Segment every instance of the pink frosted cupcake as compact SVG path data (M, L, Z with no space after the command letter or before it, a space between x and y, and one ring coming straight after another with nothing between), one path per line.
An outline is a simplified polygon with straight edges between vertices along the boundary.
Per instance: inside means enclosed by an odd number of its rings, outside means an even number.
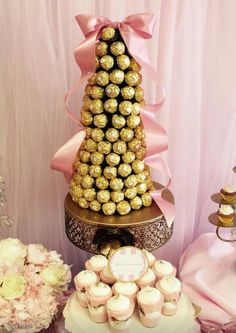
M125 296L121 295L116 295L109 299L106 305L108 316L110 328L112 333L127 333L129 332L132 320L132 316L134 309L134 303L132 300Z
M127 282L117 281L112 287L113 293L116 295L122 295L126 296L130 298L134 301L136 300L136 295L139 289L136 284L135 282Z
M98 274L100 274L107 265L108 263L108 261L106 257L102 255L96 255L92 257L87 261L86 260L85 266L87 270L90 270Z
M136 282L139 288L143 288L147 286L154 287L156 282L156 276L152 269L148 268L147 272L138 280Z
M173 300L174 301L178 302L179 299L181 295L181 288L182 290L181 282L175 277L171 275L167 276L164 276L161 280L157 282L156 286L161 292L164 296L165 301Z
M148 262L149 267L153 266L154 262L155 264L156 259L154 255L150 252L144 249L141 251L146 255Z
M105 283L110 284L114 284L116 281L115 277L112 275L109 269L108 264L100 274L100 278L102 282L103 281Z
M108 300L112 295L112 291L110 287L106 284L102 282L99 282L87 288L86 295L88 303L89 312L91 320L97 323L101 323L106 322L108 318L107 315L106 308L105 306Z
M83 307L87 307L87 299L85 293L88 288L93 284L99 282L99 278L95 272L87 270L83 270L75 276L74 281L75 286L77 291L77 297L78 301L82 308Z
M178 305L176 301L172 300L167 300L169 301L165 301L162 309L162 314L166 316L172 316L176 314L178 309Z
M159 260L155 262L152 268L154 272L155 273L158 280L159 280L163 277L167 275L171 275L175 276L177 271L176 269L171 263L164 260Z
M155 327L158 325L164 300L163 296L159 290L155 288L148 286L139 291L137 295L137 299L139 312L140 321L144 327Z

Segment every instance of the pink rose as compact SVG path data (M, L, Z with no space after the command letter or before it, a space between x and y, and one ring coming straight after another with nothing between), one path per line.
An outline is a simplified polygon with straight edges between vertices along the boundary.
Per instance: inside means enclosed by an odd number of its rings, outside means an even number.
M28 263L34 264L37 265L41 265L45 264L48 260L49 255L49 251L40 244L29 244L27 250L27 259Z
M10 302L7 301L0 296L0 327L2 327L4 325L8 324L11 319L13 312L11 307Z

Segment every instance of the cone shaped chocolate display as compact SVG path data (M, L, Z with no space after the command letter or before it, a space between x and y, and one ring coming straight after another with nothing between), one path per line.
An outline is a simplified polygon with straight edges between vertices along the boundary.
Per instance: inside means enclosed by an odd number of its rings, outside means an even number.
M144 103L144 95L143 90L140 86L142 79L140 72L141 67L129 54L118 30L108 26L102 32L101 38L96 45L96 73L91 76L85 89L85 94L81 111L81 122L86 130L86 137L77 154L74 164L75 171L70 184L70 193L72 198L80 207L102 212L106 215L120 214L125 215L131 211L150 206L152 202L152 198L149 192L153 187L148 167L144 164L145 150L145 138L140 113L140 108Z

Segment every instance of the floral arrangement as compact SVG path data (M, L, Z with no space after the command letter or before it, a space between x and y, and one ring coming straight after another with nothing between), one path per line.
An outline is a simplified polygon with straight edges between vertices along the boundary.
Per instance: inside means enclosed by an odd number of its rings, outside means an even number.
M26 246L18 240L9 238L0 241L0 327L7 332L12 332L13 330L27 332L38 332L49 327L50 324L58 312L60 304L64 298L63 296L66 291L71 278L70 266L64 264L59 255L56 251L49 251L40 244L31 244Z

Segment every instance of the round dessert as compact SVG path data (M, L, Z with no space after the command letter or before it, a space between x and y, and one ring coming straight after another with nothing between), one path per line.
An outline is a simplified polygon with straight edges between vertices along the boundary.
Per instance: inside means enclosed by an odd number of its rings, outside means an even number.
M225 202L230 203L234 202L236 199L236 186L232 185L226 185L228 186L224 186L220 191L222 197Z
M139 313L140 320L143 326L148 327L155 327L158 325L164 300L163 296L159 290L155 288L148 286L139 291L139 293L138 291L137 298Z
M74 281L75 286L77 291L77 295L79 303L82 307L87 307L87 299L85 293L88 288L92 285L98 282L99 282L99 278L97 274L95 272L87 270L83 270L75 276Z
M144 288L148 286L153 287L155 286L156 280L156 276L152 269L150 268L148 268L147 272L139 279L136 282L139 288Z
M86 269L90 270L96 273L100 274L107 265L108 263L108 261L106 257L102 255L94 255L96 256L92 256L88 261L86 261L85 265Z
M110 284L114 284L116 282L116 278L112 275L109 269L108 264L100 274L100 278L102 282L103 281L105 283Z
M139 289L136 284L135 282L126 282L118 281L113 285L112 289L115 295L123 295L128 297L132 299L133 300L135 300L136 296L137 293Z
M218 211L217 214L220 221L221 222L226 225L230 225L233 224L234 219L235 215L234 209L229 205L221 205L221 206Z
M175 276L176 274L176 269L171 263L164 260L159 260L155 262L152 268L153 268L153 270L156 275L158 280L167 275L171 275Z
M143 252L146 256L148 260L149 267L150 267L155 263L156 259L154 255L150 252L144 249L142 250Z
M173 300L174 301L178 301L181 295L181 291L182 287L181 282L175 277L171 275L164 276L161 280L157 282L156 286L161 292L164 296L165 301Z

